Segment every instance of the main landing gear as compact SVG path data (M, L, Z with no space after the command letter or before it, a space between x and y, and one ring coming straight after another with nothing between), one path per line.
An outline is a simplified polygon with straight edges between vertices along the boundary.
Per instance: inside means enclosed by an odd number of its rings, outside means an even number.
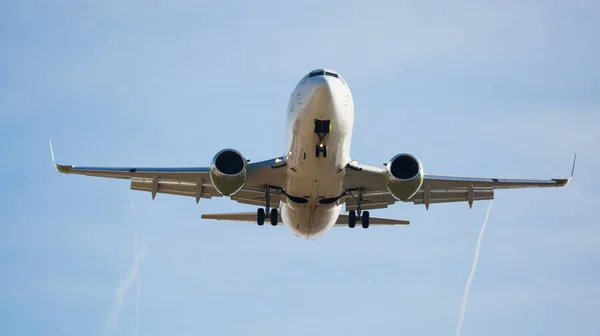
M354 228L358 219L360 219L362 227L366 229L369 227L369 223L370 215L369 211L361 211L361 207L363 199L363 192L361 187L358 191L357 206L357 210L355 211L353 210L349 212L348 221L348 225L350 228Z
M358 219L360 219L363 228L365 228L365 229L369 227L369 218L370 214L369 211L358 211L358 216L356 211L353 210L349 212L348 221L348 225L350 228L354 228Z
M266 212L265 208L259 208L257 211L257 224L261 227L264 223L267 216L270 220L272 226L277 226L278 224L278 208L272 209L268 212Z
M257 211L257 223L260 227L263 225L267 216L269 217L272 226L278 226L278 208L270 209L270 187L265 185L265 192L266 208L259 208Z

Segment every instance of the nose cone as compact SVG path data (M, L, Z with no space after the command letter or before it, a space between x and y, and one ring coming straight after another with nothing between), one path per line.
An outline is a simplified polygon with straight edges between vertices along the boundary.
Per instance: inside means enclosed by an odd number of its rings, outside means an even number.
M319 94L320 95L331 95L331 88L333 83L332 82L328 77L322 76L318 76L316 77L310 78L310 86L312 87L313 95Z
M316 112L316 113L320 114L319 118L325 118L334 108L334 103L332 95L332 86L333 84L329 78L321 76L311 78L311 84L310 82L311 89L309 103L309 109Z

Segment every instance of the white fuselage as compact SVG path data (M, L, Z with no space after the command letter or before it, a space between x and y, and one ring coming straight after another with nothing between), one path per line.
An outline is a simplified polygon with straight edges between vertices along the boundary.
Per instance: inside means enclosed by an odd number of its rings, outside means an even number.
M330 75L305 76L297 85L291 95L287 112L287 128L286 149L287 177L284 189L286 195L280 207L283 222L297 236L308 239L314 239L328 231L336 223L344 197L339 197L344 191L344 169L350 160L349 156L354 117L354 105L350 90L339 74L329 70L317 70ZM315 120L321 122L329 120L330 129L325 137L319 137L315 131ZM326 148L326 157L321 153L317 157L317 147L321 142Z

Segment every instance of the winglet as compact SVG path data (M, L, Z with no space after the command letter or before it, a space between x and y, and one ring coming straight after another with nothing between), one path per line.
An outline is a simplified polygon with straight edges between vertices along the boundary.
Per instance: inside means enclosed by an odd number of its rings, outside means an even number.
M48 139L49 144L50 148L51 156L53 163L56 164L55 158L52 146L51 139Z
M573 161L571 173L569 178L563 179L552 179L557 183L557 187L563 187L567 185L570 182L574 175L575 166L576 162L576 157L577 157L576 153L575 153Z
M53 149L51 141L51 139L48 139L49 145L50 147L51 157L56 170L61 173L67 173L74 167L70 165L63 165L57 164L55 158Z

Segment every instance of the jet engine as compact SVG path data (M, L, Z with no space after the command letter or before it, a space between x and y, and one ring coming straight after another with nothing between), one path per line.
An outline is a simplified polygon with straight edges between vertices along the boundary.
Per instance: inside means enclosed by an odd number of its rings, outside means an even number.
M240 152L232 149L225 149L218 152L213 159L210 166L210 178L215 189L224 196L230 196L236 193L243 187L246 180L247 162Z
M412 197L420 188L423 183L424 175L423 169L420 161L410 154L398 154L390 160L386 167L386 182L388 190L395 199L402 201L406 201Z

